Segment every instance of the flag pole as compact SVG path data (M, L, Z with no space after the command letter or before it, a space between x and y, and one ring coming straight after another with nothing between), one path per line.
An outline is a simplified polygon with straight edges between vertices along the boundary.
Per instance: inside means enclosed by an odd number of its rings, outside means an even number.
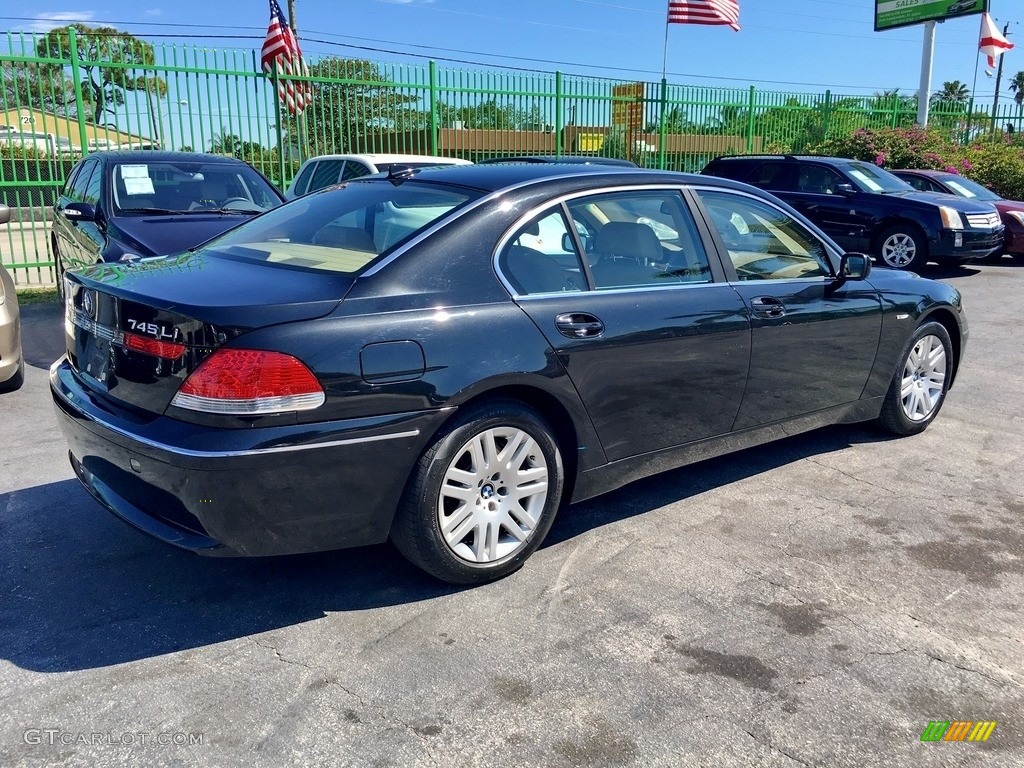
M667 76L667 54L668 38L669 20L667 12L665 23L665 31L663 51L663 64L662 79L665 80Z

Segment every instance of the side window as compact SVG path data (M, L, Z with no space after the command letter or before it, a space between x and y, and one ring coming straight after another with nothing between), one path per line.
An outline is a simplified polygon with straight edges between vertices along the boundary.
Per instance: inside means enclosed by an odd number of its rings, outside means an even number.
M341 178L342 182L352 179L371 174L371 170L361 163L355 161L347 160Z
M916 176L909 176L907 177L900 177L916 189L922 191L929 192L940 191L928 180L924 178Z
M797 191L801 192L819 194L834 194L843 180L840 176L830 169L824 166L809 164L800 164L797 183Z
M308 192L313 192L338 183L339 181L344 161L339 159L328 159L318 162L314 171L309 187Z
M71 191L74 185L76 179L84 164L79 164L74 167L68 177L65 183L61 194L66 197L71 197L72 192Z
M712 222L725 244L739 280L788 279L831 276L831 267L824 244L805 227L783 211L768 204L743 195L702 189L698 194L705 206Z
M302 170L294 184L294 192L296 196L301 196L305 194L311 177L317 164L314 162L309 162Z
M595 288L599 290L628 287L657 286L696 282L709 282L711 278L709 261L691 216L677 190L627 191L572 200L568 207L574 222L588 233L585 242Z
M581 260L578 255L565 218L559 207L541 214L519 228L499 255L499 267L516 292L521 295L564 292L575 292L584 290L586 281L583 273Z
M790 162L768 162L760 164L746 181L755 186L766 189L783 190L792 190L795 186L793 178L795 165Z
M100 201L102 181L104 174L104 166L100 163L96 163L95 168L83 193L82 202L88 203L98 207Z
M68 193L69 198L73 201L78 202L84 201L86 190L89 185L90 179L99 162L91 161L83 164L71 184Z

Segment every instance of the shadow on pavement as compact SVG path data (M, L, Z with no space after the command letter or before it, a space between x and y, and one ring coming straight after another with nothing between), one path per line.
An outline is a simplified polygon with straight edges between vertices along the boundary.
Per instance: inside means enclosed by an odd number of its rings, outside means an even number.
M27 365L47 370L53 362L65 353L65 339L63 327L63 305L55 302L24 305L20 310L22 325L22 342L24 358Z
M212 644L321 618L327 613L353 611L431 600L459 591L429 577L407 563L389 544L322 554L259 559L203 558L149 539L105 512L73 479L0 495L0 509L5 509L0 546L0 657L32 671L57 672L103 667ZM885 438L863 427L836 427L720 458L637 482L605 496L563 510L548 537L547 547L585 532L804 458L841 450L853 444Z

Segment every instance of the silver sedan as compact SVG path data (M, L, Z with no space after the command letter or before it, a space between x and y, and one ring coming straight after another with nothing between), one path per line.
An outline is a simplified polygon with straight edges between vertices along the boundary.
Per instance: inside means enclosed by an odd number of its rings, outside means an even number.
M10 272L0 263L0 392L16 390L22 385L24 377L24 362L21 343L19 308L14 282ZM11 211L9 207L0 204L0 224L9 223Z

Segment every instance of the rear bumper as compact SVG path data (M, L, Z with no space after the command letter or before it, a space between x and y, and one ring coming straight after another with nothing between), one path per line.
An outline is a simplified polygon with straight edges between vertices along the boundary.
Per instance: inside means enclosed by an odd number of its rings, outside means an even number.
M246 429L213 429L162 417L141 424L109 412L78 382L65 359L51 367L51 389L61 430L69 443L71 463L86 488L105 508L133 526L169 544L203 554L260 556L331 550L383 542L387 537L396 507L424 442L434 433L451 410L435 410L296 426Z
M939 261L969 261L983 258L1003 248L1004 238L1004 228L990 231L964 230L941 230L937 238L933 238L929 244L930 258Z

